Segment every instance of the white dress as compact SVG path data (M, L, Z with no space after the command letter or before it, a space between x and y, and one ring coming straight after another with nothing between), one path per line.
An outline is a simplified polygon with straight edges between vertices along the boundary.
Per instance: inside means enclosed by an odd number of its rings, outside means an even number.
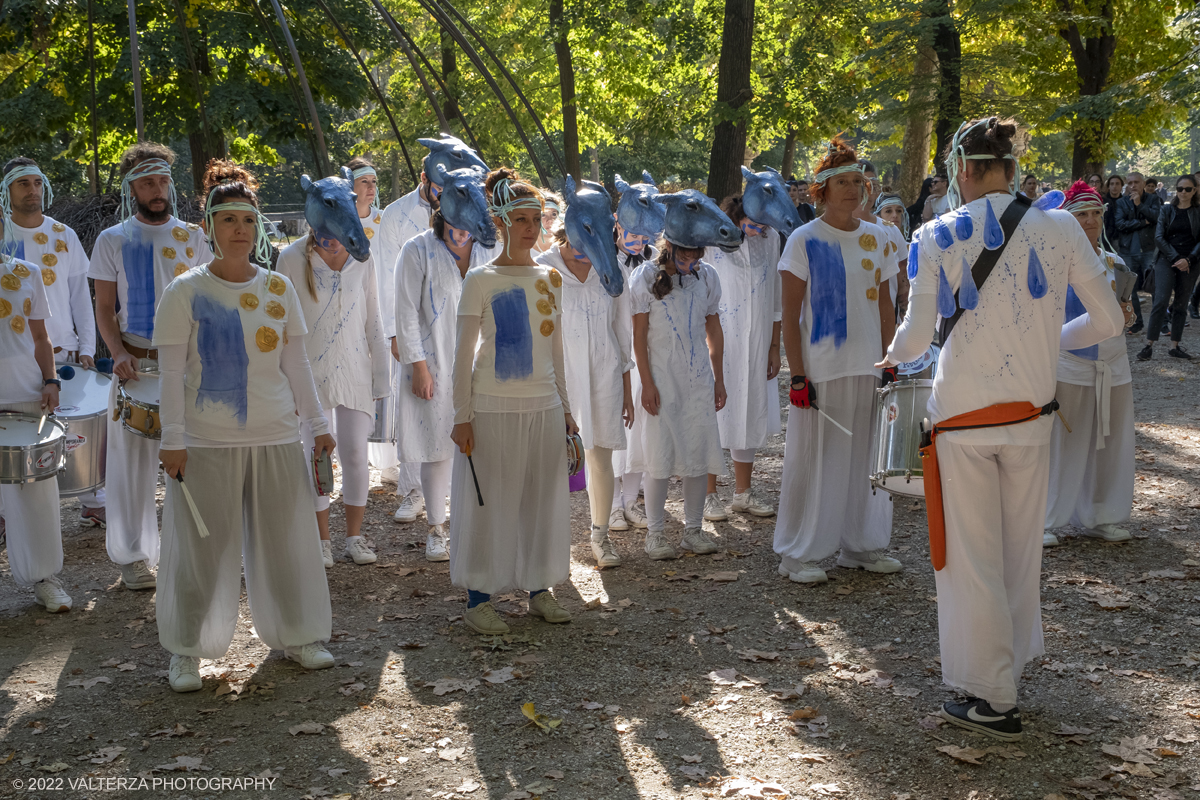
M716 414L722 447L733 449L757 449L765 444L768 437L781 431L780 404L777 377L767 379L767 360L774 324L782 320L781 279L777 268L780 255L780 240L777 231L767 226L760 235L746 237L738 251L727 254L717 248L707 248L705 258L719 275L721 292L719 308L724 341L724 376L728 397L726 406Z
M565 370L568 392L572 400L572 409L585 449L602 448L621 450L626 449L626 436L622 416L624 398L623 374L633 368L629 293L628 288L614 299L605 291L594 268L590 268L584 281L580 282L566 266L558 243L534 259L539 263L557 270L562 275L561 304Z
M644 417L648 415L640 406L641 387L640 376L636 366L636 354L630 353L635 367L630 370L631 386L631 395L635 407L634 424L626 433L627 448L613 451L614 475L618 477L634 473L632 465L632 452L640 438ZM624 278L624 295L632 297L631 281L633 273L644 263L654 264L657 258L657 252L652 246L646 245L643 256L634 256L618 249L618 262ZM626 329L626 335L632 343L632 301L626 304L626 313L622 323Z
M649 313L647 341L650 371L660 398L660 412L653 416L639 407L643 421L640 438L635 440L631 449L632 472L643 472L650 478L691 477L708 474L724 475L725 462L717 426L714 398L714 381L705 328L706 317L720 313L721 286L716 271L701 260L690 274L673 276L673 290L659 301L650 289L660 268L654 263L643 264L634 273L629 285L633 315Z
M400 359L396 401L398 418L397 431L397 454L401 462L412 464L439 462L451 458L457 449L450 438L454 423L453 390L453 367L456 338L456 321L463 279L454 256L433 230L427 230L410 239L402 248L396 273L395 302L396 337ZM431 400L418 399L412 392L412 363L424 360L434 381L434 394ZM475 245L471 249L470 268L490 262L498 251Z

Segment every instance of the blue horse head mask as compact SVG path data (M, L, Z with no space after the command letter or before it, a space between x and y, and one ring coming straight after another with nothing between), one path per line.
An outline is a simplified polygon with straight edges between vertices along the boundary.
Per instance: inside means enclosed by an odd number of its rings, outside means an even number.
M352 172L347 167L342 167L339 176L330 176L314 182L308 175L302 175L301 182L302 189L306 192L305 215L306 220L319 239L336 239L357 261L364 262L369 258L369 243L357 211Z
M428 148L430 152L423 163L423 170L427 178L440 188L438 165L442 166L449 172L465 168L477 168L485 174L490 170L474 150L457 138L442 133L440 139L420 138L418 142Z
M581 252L589 259L605 290L612 297L618 297L623 291L623 275L618 265L616 247L614 240L614 221L610 196L601 184L585 181L577 188L573 177L567 176L563 197L568 205L564 218L564 224L568 240L573 248Z
M696 190L690 189L668 194L660 194L654 199L666 206L664 237L668 242L681 247L691 248L718 247L727 252L734 252L739 248L744 238L744 234L739 226L733 223L711 198Z
M643 171L643 183L629 184L618 174L614 175L614 184L620 196L616 213L617 221L626 232L655 239L665 228L666 208L654 199L659 193L657 188L648 172Z
M489 209L484 187L484 174L476 168L448 170L441 163L436 166L436 178L430 177L442 187L440 198L440 212L447 223L455 228L468 232L478 244L486 248L494 247L497 239L497 232Z
M791 201L781 176L777 171L769 168L765 171L756 173L743 166L742 173L746 182L742 200L744 213L753 222L760 225L765 224L785 234L791 234L801 223L797 208Z

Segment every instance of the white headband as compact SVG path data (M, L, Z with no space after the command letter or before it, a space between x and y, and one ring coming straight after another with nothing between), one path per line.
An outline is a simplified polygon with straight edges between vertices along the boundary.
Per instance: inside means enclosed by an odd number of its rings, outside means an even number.
M42 179L43 204L43 211L53 205L53 192L49 181L37 165L23 165L15 168L3 176L3 180L0 184L0 213L3 217L4 227L3 239L4 243L4 250L8 250L10 244L16 244L16 234L11 221L12 210L11 203L10 187L16 180L26 177L38 177Z
M952 140L950 151L946 161L949 187L947 195L950 208L954 209L962 205L961 195L959 192L957 179L967 160L991 160L998 159L1011 160L1014 164L1014 175L1008 192L1015 197L1020 183L1020 169L1019 162L1011 153L1000 157L989 154L978 154L966 155L962 141L965 135L981 125L990 127L995 117L981 119L969 128L966 121L961 125Z
M356 180L367 175L378 176L376 171L371 165L354 169L352 173L353 180Z
M177 197L170 164L161 158L150 158L141 162L129 170L122 180L122 199L120 213L120 218L122 226L127 238L132 238L132 226L129 224L136 212L136 203L131 185L133 181L143 177L158 175L170 178L168 199L170 204L172 216L177 216Z
M214 206L212 202L214 194L230 184L220 184L211 190L205 203L205 217L207 233L211 248L216 258L223 259L224 257L216 241L213 216L221 210L248 211L256 215L254 253L255 260L265 265L269 273L271 269L270 253L271 245L266 232L263 215L257 207L245 201L222 202Z

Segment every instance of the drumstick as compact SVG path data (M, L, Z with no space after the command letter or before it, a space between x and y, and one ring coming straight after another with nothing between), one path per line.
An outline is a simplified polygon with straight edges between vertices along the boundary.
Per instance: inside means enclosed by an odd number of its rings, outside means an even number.
M37 434L40 435L42 431L48 416L48 412L43 412L41 416L40 422L37 430Z
M477 494L478 504L482 507L484 503L472 459L470 449L468 446L466 453L468 460Z
M1071 427L1069 425L1059 409L1055 409L1055 412L1066 429L1068 434L1072 433Z
M843 432L848 436L852 437L852 432L848 429L840 424L824 411L814 404L810 403L811 407L823 416L827 420Z
M208 538L209 532L204 522L189 490L184 481L182 473L176 476L187 503L190 509L199 532L200 538Z

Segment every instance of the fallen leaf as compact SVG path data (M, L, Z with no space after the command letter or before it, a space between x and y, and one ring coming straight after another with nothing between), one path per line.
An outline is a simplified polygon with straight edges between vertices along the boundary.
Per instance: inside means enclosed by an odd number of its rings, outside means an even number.
M1156 741L1146 736L1141 736L1134 738L1122 738L1117 745L1106 744L1101 747L1102 752L1121 759L1125 762L1149 764L1155 763L1158 759L1148 751L1156 746Z
M719 685L731 685L736 683L737 673L735 669L727 669L709 672L706 677L711 681Z
M825 795L844 794L845 790L841 789L835 782L830 784L814 784L809 787L810 791Z
M554 780L562 780L565 776L564 772L557 770L548 770L543 776Z
M665 731L659 730L654 735L655 740L665 740L671 738Z
M807 687L802 683L797 683L791 688L775 690L772 696L775 699L784 701L788 700L797 699L805 693Z
M909 688L893 687L893 695L900 697L913 698L920 695L920 690L913 688Z
M36 767L37 770L53 774L69 769L69 765L63 762L55 762L48 765L43 765Z
M483 679L489 683L494 684L500 684L511 680L515 677L513 673L513 667L509 666L499 670L492 670L490 669L483 674Z
M1092 598L1092 601L1101 608L1109 610L1118 610L1128 608L1132 605L1129 601L1115 599L1115 598L1104 597L1102 598Z
M979 760L987 755L987 751L970 748L959 747L952 745L937 748L937 750L946 754L952 758L963 763L979 765L983 762Z
M547 715L537 712L533 702L529 702L524 704L521 708L523 715L544 732L548 732L552 729L556 728L561 725L562 719L550 719Z
M93 758L90 759L90 763L97 764L101 764L110 763L120 756L120 754L127 749L119 746L114 746L101 749L95 753Z
M452 749L444 749L437 752L438 758L442 760L453 762L462 757L465 753L465 748L454 748Z
M776 661L779 657L779 653L775 652L766 652L750 649L737 651L739 656L742 660L754 662L769 661Z
M502 800L530 800L531 796L528 792L520 790L515 790L503 796Z
M700 763L703 758L699 755L683 755L681 754L680 758L685 762L693 764Z
M835 594L844 596L853 593L855 590L852 586L840 586L835 589Z
M80 687L86 690L90 689L98 683L112 684L112 679L105 676L100 676L92 678L68 682L67 687Z
M809 719L813 719L817 717L819 712L815 707L803 707L794 711L789 715L788 720L795 721Z
M735 571L718 571L705 576L704 579L716 582L731 582L739 580L739 573Z
M464 779L462 784L455 789L454 792L468 794L478 790L481 786L481 784L471 779Z
M116 667L118 671L127 672L136 670L137 666L136 663L128 662L120 664Z
M584 703L580 706L586 710L599 710L603 708L603 704L592 701Z
M323 724L313 721L308 721L289 727L289 733L294 736L302 734L313 735L321 735L325 727Z
M794 753L789 756L789 759L803 761L807 763L827 763L828 759L824 755L817 753Z
M346 696L350 696L359 692L366 688L364 683L359 682L355 682L344 686L339 689L340 693Z
M175 762L166 764L157 765L154 769L166 771L185 771L208 770L209 768L201 766L201 757L177 756Z
M425 684L426 688L432 688L435 695L440 696L460 690L469 693L481 684L478 680L472 679L442 678L435 682Z

